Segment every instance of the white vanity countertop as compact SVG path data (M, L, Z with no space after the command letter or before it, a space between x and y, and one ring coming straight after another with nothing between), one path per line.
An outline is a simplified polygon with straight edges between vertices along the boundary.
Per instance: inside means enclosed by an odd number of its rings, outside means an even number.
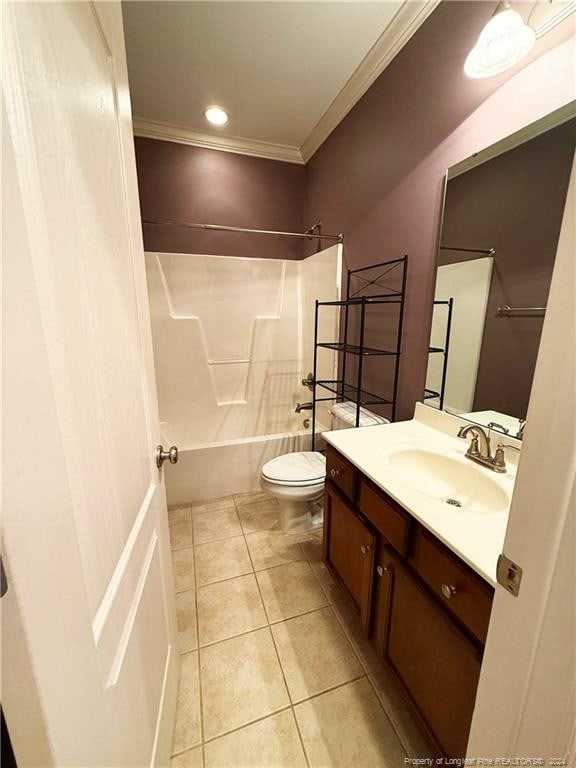
M470 566L491 585L496 586L496 569L498 557L502 551L517 466L517 453L511 451L506 454L508 472L500 474L474 463L464 457L470 441L455 437L457 430L466 421L418 403L413 420L384 425L339 430L322 433L325 440L345 457ZM474 501L474 494L463 507L449 506L442 495L442 483L436 485L433 476L430 480L429 493L420 489L427 488L428 479L420 476L412 483L406 470L398 471L394 464L394 454L406 450L436 454L458 462L462 469L464 478L475 477L468 472L471 467L492 482L488 486L495 491L497 500L492 509L484 509ZM465 481L461 486L465 497L471 483ZM500 440L518 446L518 440ZM455 466L446 461L448 467Z

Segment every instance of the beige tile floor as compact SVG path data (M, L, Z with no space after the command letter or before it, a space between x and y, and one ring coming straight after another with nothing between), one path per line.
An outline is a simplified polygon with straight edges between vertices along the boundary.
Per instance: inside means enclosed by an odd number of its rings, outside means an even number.
M278 527L276 500L261 493L225 497L169 511L180 651L182 663L171 768L282 768L338 766L342 768L403 768L405 756L427 756L427 750L403 704L363 636L357 618L322 562L320 533L295 538L284 535Z

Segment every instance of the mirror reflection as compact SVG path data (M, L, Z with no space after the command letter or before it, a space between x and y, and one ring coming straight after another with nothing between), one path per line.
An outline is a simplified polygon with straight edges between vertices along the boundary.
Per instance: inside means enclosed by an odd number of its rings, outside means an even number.
M519 143L513 136L489 148L468 161L448 171L441 231L426 384L425 400L428 404L514 436L522 437L543 324L576 141L576 120L572 119L545 132L536 123L532 128L532 137Z

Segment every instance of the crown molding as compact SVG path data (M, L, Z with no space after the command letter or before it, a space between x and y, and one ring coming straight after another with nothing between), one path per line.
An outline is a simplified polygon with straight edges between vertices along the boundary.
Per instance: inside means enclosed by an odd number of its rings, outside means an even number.
M300 147L244 138L219 135L197 131L181 126L134 117L133 122L134 136L150 138L297 164L305 164L339 124L438 5L441 0L405 0L385 29Z
M570 15L576 11L576 2L567 2L559 0L549 0L549 2L537 2L534 6L528 18L528 25L534 29L537 39L550 32L556 26L563 21Z
M373 83L439 4L440 0L423 0L419 2L412 0L405 0L386 28L342 89L325 112L302 145L301 152L304 162L307 162Z
M133 122L133 131L135 136L179 143L256 157L298 164L305 164L301 153L298 147L256 140L210 134L192 130L185 127L134 117Z

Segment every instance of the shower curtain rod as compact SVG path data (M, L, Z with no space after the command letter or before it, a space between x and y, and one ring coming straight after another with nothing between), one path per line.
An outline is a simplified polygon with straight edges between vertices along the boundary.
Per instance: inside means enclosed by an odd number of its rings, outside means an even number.
M484 253L493 256L496 252L494 248L486 249L480 249L460 247L454 247L441 245L439 250L448 250L461 252L476 253Z
M342 233L336 235L332 234L315 234L315 230L320 228L321 222L319 222L304 233L244 228L224 225L184 222L176 222L157 220L143 220L142 225L167 226L173 226L197 229L225 231L232 232L257 234L300 238L332 240L339 242L343 242L344 237Z

